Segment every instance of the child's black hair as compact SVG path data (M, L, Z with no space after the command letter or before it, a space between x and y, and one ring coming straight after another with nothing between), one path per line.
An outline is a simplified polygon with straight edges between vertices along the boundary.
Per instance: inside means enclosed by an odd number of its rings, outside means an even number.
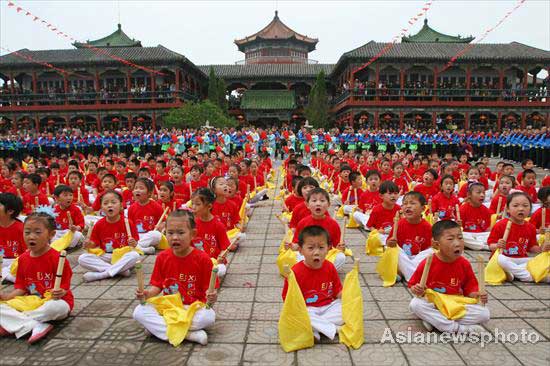
M72 175L77 175L80 181L81 180L83 179L83 175L80 171L76 170L75 170L73 171L72 171L67 174L67 178L68 178Z
M443 176L440 181L440 187L442 187L443 183L446 179L451 179L454 185L456 182L453 176L448 174L447 174Z
M436 171L433 169L430 169L426 170L424 174L428 173L432 175L435 181L436 180L438 179L438 175Z
M101 196L101 200L100 203L102 203L104 198L109 194L112 194L116 196L121 203L123 202L123 198L121 194L115 190L108 190Z
M141 177L136 179L136 186L138 182L139 183L142 183L146 188L148 193L150 193L154 192L155 188L155 185L153 181L147 178Z
M317 180L312 177L307 177L300 180L300 181L297 186L296 191L296 195L301 197L302 195L302 189L306 186L313 186L314 188L318 188L319 186L319 182L318 184Z
M533 160L528 158L523 160L522 159L521 166L522 168L528 164L529 162L533 163Z
M499 179L499 183L501 179L504 178L508 179L512 183L512 187L513 189L516 185L516 180L513 176L509 175L502 175Z
M225 178L222 176L217 176L212 178L211 178L209 182L209 188L213 191L215 191L215 186L218 180L223 179Z
M386 181L382 182L379 188L379 192L380 194L391 193L399 193L399 188L394 182L390 181Z
M484 192L485 190L485 186L481 183L477 182L473 182L471 183L467 183L468 185L468 194L472 193L475 188L477 187L481 187Z
M292 177L292 181L291 183L293 188L297 187L297 186L304 178L298 175Z
M427 203L427 201L425 197L422 193L415 191L409 191L411 192L407 192L403 197L403 202L407 197L411 197L414 198L418 200L422 206L425 206Z
M313 195L318 194L320 194L324 196L330 204L330 196L328 192L325 189L318 187L309 192L307 199L306 197L306 201L309 202L309 201Z
M33 183L34 184L38 186L42 183L42 179L40 175L36 173L31 173L26 176L25 179L27 179Z
M72 194L73 194L73 192L72 188L67 185L59 185L55 187L53 194L54 196L58 197L63 193L68 192Z
M532 208L532 202L530 196L526 193L522 191L515 191L507 196L506 201L506 207L509 208L511 202L514 198L519 197L521 196L526 198L528 201L530 205L530 208Z
M537 196L543 205L543 207L545 203L550 195L550 186L544 186L546 187L541 187L537 193Z
M168 215L166 220L166 224L168 223L169 219L179 218L183 218L187 219L189 226L191 229L195 229L196 226L195 221L194 214L190 211L188 210L178 209L173 211Z
M115 184L117 183L117 179L116 176L110 173L106 173L102 178L101 180L103 181L104 180L107 178L112 179Z
M130 179L138 180L136 179L138 178L136 174L137 173L132 172L129 172L125 174L125 180Z
M296 170L296 174L301 175L302 172L306 171L311 173L311 168L309 166L303 165L299 165Z
M11 193L0 193L0 204L3 205L6 212L11 210L12 211L11 215L10 215L12 219L16 219L22 211L23 207L23 203L21 198Z
M172 182L168 181L163 181L159 183L159 189L162 186L167 187L170 192L170 193L174 192L174 184Z
M215 200L215 195L213 191L211 189L207 188L200 188L193 192L192 197L197 197L205 204L213 204Z
M525 169L522 174L522 178L526 176L527 174L531 174L535 175L536 178L536 172L532 169Z
M461 227L456 221L450 220L443 220L436 222L432 227L432 238L435 240L439 240L443 234L445 232L444 231Z
M379 171L372 169L374 170L369 170L366 175L366 177L367 181L369 177L374 176L378 176L379 179L381 179L381 175Z
M308 226L303 229L300 233L298 237L298 244L301 248L302 247L305 241L305 239L309 237L322 236L326 239L326 242L327 246L330 241L329 233L322 227L320 226L314 225L312 226Z
M352 182L356 180L357 178L361 176L361 174L359 172L353 171L349 174L349 181Z
M163 160L156 160L156 164L160 164L162 168L166 168L166 162Z
M197 164L197 165L192 166L190 170L190 172L195 170L196 171L197 171L202 174L203 172L203 168Z
M349 171L351 173L353 171L351 167L352 166L346 165L342 165L340 169L340 172L347 171Z
M27 222L34 221L41 221L46 227L49 232L57 230L56 229L56 222L54 217L47 213L43 212L33 212L27 216L25 220L25 225Z

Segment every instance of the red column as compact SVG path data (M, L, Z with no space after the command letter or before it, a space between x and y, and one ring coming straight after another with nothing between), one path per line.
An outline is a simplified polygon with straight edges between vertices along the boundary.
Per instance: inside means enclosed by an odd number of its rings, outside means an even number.
M176 67L175 74L175 87L176 91L175 96L175 100L177 103L180 99L179 95L180 87L180 70L177 68Z
M379 111L375 111L374 121L374 125L375 129L378 129L379 127Z
M133 119L132 121L132 116L130 113L128 116L128 129L130 130L132 129Z
M497 130L499 130L500 132L502 121L502 112L499 111L498 113L497 120Z
M40 129L40 124L38 115L36 115L35 118L35 127L36 131L39 131ZM15 122L15 119L14 120Z
M10 73L10 77L11 83L10 82L11 93L14 94L15 94L15 88L14 84L15 80L13 73Z
M156 111L153 111L152 114L152 127L154 131L156 128Z
M156 81L155 74L153 73L150 74L151 82L152 99L151 103L152 101L153 104L156 103L156 93L155 95L156 89Z
M437 118L437 114L436 112L432 112L432 127L434 127L435 129L436 125Z
M433 96L432 100L436 100L438 99L436 96L437 89L438 83L438 70L437 66L435 66L433 72L434 77L433 86Z
M379 100L379 96L378 98L379 93L378 89L380 78L380 69L379 64L378 62L376 66L375 83L376 81L375 90L375 100Z
M101 88L100 83L99 74L97 70L96 70L95 74L94 85L95 92L97 93L96 100L96 104L99 104L99 100L100 98L99 93ZM98 119L98 127L99 125L100 121Z
M465 130L469 129L470 123L470 121L469 112L465 112L464 115L464 128Z
M471 71L470 66L467 66L466 69L466 86L467 94L468 96L464 99L467 101L471 100L470 99L469 93L471 84Z
M404 96L405 80L405 70L402 68L400 68L400 100L404 100Z
M524 129L525 129L526 125L526 112L522 112L521 119L521 128Z
M69 94L68 87L68 80L66 75L64 75L63 82L64 86L64 90L65 96L64 95L65 103L66 104L68 104L68 92Z
M402 130L404 129L404 113L405 112L401 111L399 113L399 129Z

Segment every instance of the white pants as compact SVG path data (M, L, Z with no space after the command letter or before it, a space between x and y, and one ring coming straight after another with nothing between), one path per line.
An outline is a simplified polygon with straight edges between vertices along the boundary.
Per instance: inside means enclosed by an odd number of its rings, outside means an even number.
M0 304L0 326L9 332L15 334L18 339L31 331L39 324L53 320L58 320L66 318L71 310L68 303L63 300L51 300L46 302L40 307L32 311L24 312L20 312L5 304Z
M344 205L343 211L344 209L344 214L349 215L352 213L354 207L357 207L354 205Z
M342 198L337 194L333 194L331 199L331 203L337 206L343 205L342 204Z
M85 217L84 215L85 225L89 226L92 225L93 225L103 217L99 215L86 215Z
M366 227L366 225L370 217L370 214L366 214L362 212L358 211L356 211L353 213L353 217L356 222L361 224L364 227Z
M108 272L109 276L113 277L120 273L133 268L140 259L140 255L135 251L131 251L131 252L124 254L120 260L116 264L111 264L111 259L112 255L107 253L100 256L88 253L85 253L79 256L78 261L81 266L86 269L95 272Z
M1 275L1 279L9 282L14 283L15 281L15 276L11 275L10 268L12 264L15 260L14 258L4 258L2 262Z
M82 241L84 237L82 233L79 231L75 231L73 237L72 241L70 243L68 248L74 248ZM56 230L56 234L52 240L52 242L57 240L59 239L66 234L69 230Z
M217 266L218 270L217 274L218 278L221 278L225 276L226 272L226 265L224 264L219 263Z
M490 250L487 242L490 232L481 232L477 233L471 232L463 232L464 243L466 248L474 250L484 250L488 251Z
M464 326L471 325L476 325L487 322L491 316L488 307L479 304L465 305L466 309L466 313L464 317L456 320L448 320L434 305L423 298L413 297L409 305L411 312L421 319L432 325L441 332L462 333L465 331Z
M399 272L404 276L406 281L408 282L414 273L420 263L431 254L435 253L431 247L420 252L414 256L409 256L402 250L399 251L398 266Z
M168 338L166 333L167 329L165 320L157 311L153 305L149 304L145 304L143 305L138 305L133 312L133 318L152 334L156 337L167 342ZM202 309L197 310L193 317L191 325L189 329L191 331L206 329L214 324L216 316L213 309L200 308Z
M138 247L143 248L154 247L158 247L158 245L162 237L162 233L156 230L152 230L152 231L142 233L138 233L140 238L138 242Z
M504 271L510 273L517 279L523 282L534 282L534 281L530 273L526 268L528 261L532 259L531 257L517 258L509 257L503 254L499 254L498 258L498 262Z
M319 307L308 306L307 308L313 330L324 335L330 339L334 339L337 330L337 326L343 325L342 310L341 299L337 299L327 305Z
M262 190L258 192L248 201L250 204L254 204L262 200L262 199L267 193L267 189L262 189Z

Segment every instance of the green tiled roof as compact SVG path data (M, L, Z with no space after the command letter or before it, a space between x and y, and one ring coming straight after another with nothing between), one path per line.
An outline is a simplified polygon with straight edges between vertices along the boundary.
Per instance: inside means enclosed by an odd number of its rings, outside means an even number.
M294 91L282 90L249 90L244 93L241 103L241 108L244 110L291 110L296 108L295 97Z
M420 31L416 34L411 36L402 38L402 42L409 43L424 43L428 42L447 43L470 43L475 37L469 37L463 38L460 36L453 36L444 34L436 31L428 26L428 20L424 19L424 24Z
M83 43L75 42L73 45L77 48L82 48L86 45L97 47L142 47L141 42L136 40L132 39L121 30L121 24L118 24L118 29L111 34L103 38L97 40L89 41Z

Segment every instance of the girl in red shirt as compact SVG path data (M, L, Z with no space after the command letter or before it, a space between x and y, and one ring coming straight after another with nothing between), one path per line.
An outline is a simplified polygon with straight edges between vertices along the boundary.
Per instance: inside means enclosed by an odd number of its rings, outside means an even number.
M292 181L293 189L289 196L285 199L283 207L282 206L283 211L287 211L292 213L295 207L301 203L305 201L305 199L297 188L298 184L304 179L300 176L295 176Z
M297 224L305 217L310 215L311 213L307 207L305 200L302 203L298 204L292 212L292 216L288 226L291 228L296 228ZM319 187L317 180L311 177L308 177L301 180L298 185L297 189L301 194L302 197L306 198L313 189Z
M189 330L185 336L187 340L201 344L206 346L208 338L204 329L213 325L215 321L215 314L211 306L217 301L217 293L216 289L208 291L209 283L213 265L209 257L205 252L195 249L192 245L192 241L196 233L195 221L192 212L181 210L176 210L169 215L166 222L166 231L170 249L165 250L157 256L151 277L149 289L142 290L138 289L136 293L137 299L142 301L157 296L168 296L179 294L185 310L195 302L209 303L210 307L202 307L195 312ZM161 340L168 341L166 322L153 305L145 303L136 307L133 314L134 319L141 324L152 334Z
M174 166L171 170L171 176L173 185L174 199L182 201L185 203L190 200L191 193L190 189L190 185L184 182L183 177L184 179L184 172L182 167L178 166Z
M118 249L126 247L136 248L139 238L139 234L133 222L123 216L122 199L121 195L112 189L104 193L101 198L101 210L105 213L105 217L102 218L93 226L90 239L86 246L88 252L79 256L78 261L81 266L90 271L84 274L84 280L87 282L110 278L119 274L125 277L130 276L130 271L141 258L140 254L136 250L132 250L125 253L114 263L112 263L113 253ZM94 248L95 252L91 252Z
M218 218L224 225L227 231L230 231L237 228L239 231L235 236L235 244L241 244L245 241L246 236L242 229L241 217L239 215L239 209L233 201L228 200L227 196L229 189L228 191L227 181L222 177L215 177L211 183L211 188L216 197L211 210L212 214Z
M544 234L545 230L550 229L550 187L543 187L539 189L537 194L542 206L532 214L529 222L533 224L539 232L540 234ZM545 223L542 222L543 216L543 211L544 209Z
M415 186L414 191L421 193L428 201L439 192L439 187L434 184L438 177L438 175L436 171L432 169L428 169L423 175L423 183L419 184Z
M185 201L180 200L175 198L174 185L172 182L168 182L164 181L165 182L160 182L158 190L159 193L157 203L161 205L163 212L168 207L168 214L179 209L184 205Z
M460 220L457 220L462 226L464 230L463 234L466 247L473 250L489 250L487 244L487 240L491 223L491 212L483 203L485 196L485 187L480 183L469 183L468 194L467 198L459 208L460 216Z
M225 258L218 258L222 251L226 250L230 246L230 242L224 224L215 216L211 212L215 197L214 193L209 188L201 188L193 193L192 199L192 205L195 215L195 220L197 228L196 236L193 240L193 247L207 253L211 258L218 259L218 276L223 277L226 271Z
M492 213L499 214L502 216L504 210L506 206L507 201L507 197L512 189L515 187L515 180L512 176L504 175L499 178L498 183L499 187L495 194L492 198L491 203L489 207ZM499 199L500 201L500 212L496 212L499 206Z
M536 233L536 229L533 224L525 221L530 213L532 204L528 195L523 192L514 192L509 197L507 204L507 209L510 217L499 221L492 229L488 239L489 247L493 252L499 248L498 263L507 274L508 281L512 281L515 278L523 282L533 282L533 278L527 268L527 264L532 258L528 257L528 253L538 253L550 251L550 243L545 242L542 246L537 245ZM509 220L512 222L510 232L506 242L503 238ZM550 276L546 276L542 281L550 283Z
M455 181L452 175L446 175L442 177L440 185L441 191L435 195L432 199L431 204L431 208L434 215L436 219L441 220L456 220L456 205L459 205L459 201L457 197L454 192Z
M0 336L5 336L13 334L19 338L31 332L28 342L32 344L46 336L54 327L47 321L64 319L68 316L74 305L74 300L70 287L72 273L68 259L65 261L62 274L60 289L56 290L54 286L60 254L49 246L51 240L55 234L55 219L48 214L41 212L35 212L26 217L24 228L24 240L29 250L18 257L18 265L14 289L10 292L0 293L0 301L6 301L11 300L18 296L34 295L43 298L51 296L51 300L47 301L31 312L21 312L11 307L9 303L0 304Z
M11 193L0 193L0 255L3 259L1 269L1 278L10 282L15 282L15 277L10 273L10 268L14 260L26 251L26 247L23 236L23 223L17 219L22 209L23 205L21 198Z

